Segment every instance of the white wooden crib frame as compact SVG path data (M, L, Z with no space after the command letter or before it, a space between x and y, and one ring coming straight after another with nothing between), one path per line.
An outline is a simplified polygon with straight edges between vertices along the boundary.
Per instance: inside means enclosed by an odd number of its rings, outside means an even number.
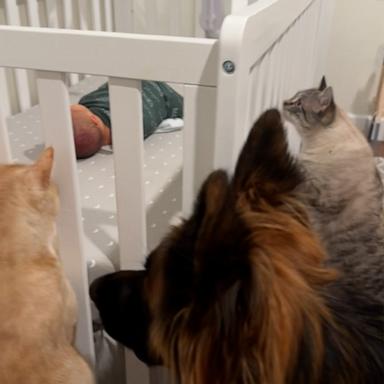
M65 73L91 74L109 77L112 118L120 251L120 268L140 269L146 254L146 225L142 169L143 165L142 117L140 86L141 79L164 81L181 85L184 97L183 211L189 213L197 189L203 179L213 168L220 167L231 170L239 150L254 119L263 109L280 105L283 99L299 89L315 85L323 72L331 0L260 0L250 6L244 1L234 2L233 13L225 18L219 40L192 38L26 27L0 26L0 67L36 69L42 125L46 144L55 147L54 179L60 188L61 208L58 223L61 256L66 273L75 289L79 304L79 318L77 336L77 347L92 363L94 356L91 318L88 296L88 281L83 245L78 185L67 88L64 77ZM1 99L0 106L0 162L11 162L11 156ZM128 241L126 233L130 233L134 241Z

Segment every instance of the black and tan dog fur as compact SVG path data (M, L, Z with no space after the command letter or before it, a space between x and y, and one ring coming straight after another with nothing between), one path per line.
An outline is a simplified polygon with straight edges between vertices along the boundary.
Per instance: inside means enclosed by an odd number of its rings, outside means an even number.
M356 292L349 291L341 273L324 267L325 252L310 227L305 209L294 197L294 190L302 180L300 170L289 154L280 115L275 109L264 113L255 124L240 155L233 178L223 171L215 171L205 181L198 196L192 216L174 229L147 258L144 272L122 271L98 279L91 287L91 295L99 310L107 332L137 353L140 358L149 364L162 363L169 367L182 384L326 384L381 383L384 374L383 307Z

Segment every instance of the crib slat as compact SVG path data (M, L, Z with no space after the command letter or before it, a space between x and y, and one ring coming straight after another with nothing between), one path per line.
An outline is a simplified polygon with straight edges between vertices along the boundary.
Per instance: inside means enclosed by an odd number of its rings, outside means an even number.
M37 0L27 0L26 6L27 8L28 25L34 27L40 27L40 20L38 6ZM29 94L32 100L32 95L36 94L35 93L36 87L35 79L33 79L33 83L29 86ZM31 103L32 105L32 101L31 99Z
M110 105L111 111L112 137L114 153L117 217L119 238L120 269L143 269L147 246L145 206L145 192L143 178L144 149L143 144L143 126L141 82L137 80L110 78L109 83ZM148 370L141 367L133 357L131 352L126 351L126 383L134 382L148 384Z
M92 29L97 31L101 30L101 16L99 0L92 0L91 5L92 25Z
M67 0L63 1L63 10L64 28L67 29L74 29L73 10L72 0Z
M304 51L303 47L305 47L306 43L306 34L307 32L305 28L305 24L307 19L307 14L303 14L298 18L297 40L296 53L295 57L296 61L296 67L297 69L295 73L295 80L296 88L294 92L300 89L307 88L306 79L307 56L304 56Z
M152 2L149 0L145 0L144 3L144 15L145 15L144 19L145 33L147 33L154 34L159 32L159 11L160 11L158 3L157 1Z
M73 13L73 9L72 0L66 0L64 1L63 2L63 10L64 28L67 29L73 29L75 28L74 24ZM79 82L79 77L77 74L71 73L67 75L67 76L70 86Z
M306 12L306 13L303 17L303 48L301 53L301 57L306 58L305 62L305 66L303 67L302 76L304 80L304 86L307 88L311 87L314 85L311 79L311 74L313 70L312 64L314 50L313 52L313 41L311 37L313 34L313 32L316 22L313 18L313 8L315 3L313 3Z
M246 73L239 68L239 63L235 62L236 69L234 73L229 75L225 73L223 69L219 74L218 79L218 87L220 90L217 97L218 106L216 109L216 125L214 153L215 156L214 163L215 168L221 168L233 171L237 156L246 135L249 129L247 125L249 121L249 105L246 100L248 93L247 87L249 79L249 69ZM226 56L221 57L219 62L224 63ZM229 104L232 107L228 108Z
M249 82L249 86L247 90L246 105L247 117L246 115L247 120L246 121L245 126L250 128L252 126L253 120L253 116L255 100L256 93L255 84L259 68L256 65L251 72L250 70Z
M112 8L111 1L113 0L104 0L104 6L105 24L105 31L113 31L113 25Z
M307 59L306 53L307 54L306 39L306 34L307 32L305 28L305 24L307 19L307 14L302 14L298 21L299 25L298 30L298 34L296 50L297 54L296 55L296 61L297 65L296 66L297 70L295 74L295 82L297 90L300 89L304 89L308 87L306 75ZM306 48L304 51L303 47Z
M132 18L133 10L133 0L114 0L114 5L113 10L114 8L115 31L118 32L125 32L129 33L134 31L133 24L133 16Z
M59 24L58 9L57 0L45 0L46 9L47 17L48 27L55 28L59 28Z
M289 41L290 56L291 58L289 67L288 80L287 84L288 92L289 97L293 96L294 93L298 91L298 84L295 85L295 74L297 70L297 62L296 42L298 38L298 32L299 24L297 20L293 25L290 32L290 43Z
M256 90L255 104L254 109L253 116L253 120L257 119L258 116L261 112L264 106L263 104L264 96L264 91L266 87L266 82L267 64L267 57L266 55L261 58L261 59L258 64L258 70L256 84L257 89Z
M79 81L79 75L74 73L70 73L69 75L68 73L68 79L67 77L69 85L73 85L78 83Z
M80 29L83 30L89 30L90 28L89 29L88 13L87 0L78 0L78 9L79 21Z
M16 71L15 69L15 78L17 87L17 91L19 103L21 110L23 111L29 108L30 108L31 104L29 90L28 80L27 73L25 70L21 70L17 69Z
M280 92L281 76L283 61L284 63L283 56L283 49L282 40L280 39L276 43L276 54L275 75L273 89L273 99L272 106L278 108L280 105L281 100L280 99Z
M203 0L197 0L195 1L194 14L194 36L199 37L204 37L205 35L205 33L200 24L200 17L202 9L202 1L205 1Z
M10 149L8 133L6 123L5 115L3 110L3 106L0 102L0 163L10 163L11 161L11 151Z
M55 156L53 178L59 188L61 206L58 218L59 249L64 270L70 281L76 293L78 305L78 318L76 338L76 344L80 352L92 363L94 362L94 348L91 315L88 294L88 280L83 241L84 235L80 212L80 194L75 157L71 118L69 110L69 95L64 83L64 76L56 72L37 72L37 79L38 91L41 110L41 121L46 145L54 146Z
M170 35L178 36L176 35L180 34L182 20L181 13L181 9L182 3L178 0L172 0L170 5L169 3L168 8L168 12L169 24L170 26L169 31Z
M282 49L281 56L282 54L280 71L279 92L279 103L281 104L283 100L285 100L287 96L286 92L287 76L288 71L289 55L288 37L289 36L285 35L282 37L281 46L281 51Z
M290 47L291 51L291 61L289 65L290 69L288 75L288 93L289 97L299 90L299 85L297 82L297 73L300 72L298 65L300 65L301 60L298 61L298 54L300 58L300 52L298 52L298 44L296 43L300 38L300 34L299 19L294 24L290 33L291 35Z
M268 58L267 56L268 63L268 67L266 88L264 109L270 108L272 107L273 97L273 85L275 78L275 73L276 53L276 43L268 53Z
M111 118L115 166L115 177L116 189L120 254L121 268L128 269L142 269L146 253L146 228L144 187L143 178L143 127L141 91L141 82L136 80L110 78L109 86L111 109Z
M313 3L306 12L306 14L302 16L303 20L302 21L302 40L301 45L303 48L300 53L301 58L304 62L302 68L301 76L303 80L303 87L308 88L313 86L313 84L310 80L311 75L313 68L311 67L312 63L312 56L313 48L311 40L311 30L314 22L312 19L311 15L313 7Z
M183 189L182 203L183 215L188 216L191 212L196 195L201 184L207 175L213 168L213 154L214 136L215 116L214 112L216 108L216 88L191 85L184 86L184 118L183 141Z
M323 26L322 19L323 5L326 1L317 0L314 8L313 17L313 33L312 42L313 46L312 59L312 68L314 68L312 74L312 82L316 84L318 82L317 73L318 66L321 61L322 38L323 30L325 34L324 24Z
M23 111L31 107L29 87L28 83L28 79L26 71L21 69L15 69L14 73L15 77L16 86L17 92L17 96L19 104L20 109ZM10 25L21 26L20 20L19 11L15 0L5 0L6 15L7 23Z
M7 76L4 68L0 68L0 89L1 111L1 115L3 119L2 124L5 133L6 126L5 123L5 117L10 116L11 114L11 108L9 100L9 92L7 84ZM15 0L5 0L4 2L7 24L12 25L20 25L20 20L18 12L17 5ZM4 151L6 151L6 142L4 145ZM8 158L5 152L5 160Z
M63 12L64 28L67 29L73 29L75 28L74 24L73 13L73 9L72 0L66 0L64 1L63 2ZM79 76L77 74L71 73L67 75L68 81L70 85L76 84L79 80Z
M327 57L328 45L330 40L330 36L332 17L333 11L335 6L335 2L330 0L321 0L320 8L318 32L318 36L316 44L317 49L316 62L316 66L314 74L315 81L319 81L320 78L325 74L325 70Z
M291 59L287 60L285 72L284 90L284 94L289 97L291 96L292 90L292 76L294 68L294 62L292 57L293 55L292 48L294 45L294 30L295 26L294 25L289 28L289 29L286 35L285 34L285 38L287 41L287 50L289 51L288 56Z
M9 96L7 82L7 78L6 74L5 69L0 67L0 97L2 110L2 114L4 118L10 116L11 114L11 108L9 100Z
M8 25L21 25L20 22L20 18L16 0L4 0L6 17Z
M38 5L36 0L27 0L27 12L29 25L35 27L39 27L40 25L38 9Z

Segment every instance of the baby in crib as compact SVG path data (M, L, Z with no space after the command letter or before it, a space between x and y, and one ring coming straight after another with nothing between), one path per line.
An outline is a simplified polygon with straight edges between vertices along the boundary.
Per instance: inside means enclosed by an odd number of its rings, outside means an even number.
M78 104L71 105L71 112L74 135L76 155L78 159L90 157L98 151L102 146L112 144L110 114L108 82L97 89L84 96L80 99ZM169 86L163 82L147 81L142 81L143 128L143 133L144 139L153 133L165 119L183 118L183 98Z

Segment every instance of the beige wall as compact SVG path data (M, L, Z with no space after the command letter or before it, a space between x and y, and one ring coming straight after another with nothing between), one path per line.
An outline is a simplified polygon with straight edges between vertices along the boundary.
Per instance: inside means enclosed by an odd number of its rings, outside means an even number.
M357 114L369 114L373 112L375 97L377 92L379 73L384 57L384 0L333 0L335 4L334 15L332 23L327 61L326 72L328 82L334 86L336 98L339 104L348 111Z
M134 12L135 12L134 23L134 31L137 33L145 33L184 36L194 36L195 21L194 17L195 1L187 0L189 1L171 0L133 0Z

